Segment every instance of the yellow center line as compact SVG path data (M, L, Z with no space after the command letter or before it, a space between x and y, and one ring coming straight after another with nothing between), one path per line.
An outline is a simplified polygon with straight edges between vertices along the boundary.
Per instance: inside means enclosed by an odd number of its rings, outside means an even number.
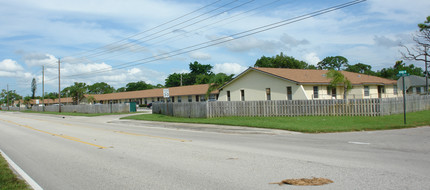
M192 142L192 140L188 140L173 138L158 136L149 135L145 134L140 134L127 132L121 131L115 131L107 129L103 129L91 127L79 125L70 124L66 123L53 121L48 121L50 122L55 122L64 125L71 126L75 126L88 128L105 131L113 131L114 133L118 133L123 134L135 136L142 136L154 138L170 140L182 142ZM32 118L28 118L26 119L31 119L45 122L49 122L45 120Z
M103 146L102 146L87 142L83 141L78 138L65 135L61 134L57 134L42 130L26 125L24 125L11 121L0 119L2 121L6 122L23 127L40 132L54 136L60 137L66 139L81 143L97 147L101 149L108 148Z

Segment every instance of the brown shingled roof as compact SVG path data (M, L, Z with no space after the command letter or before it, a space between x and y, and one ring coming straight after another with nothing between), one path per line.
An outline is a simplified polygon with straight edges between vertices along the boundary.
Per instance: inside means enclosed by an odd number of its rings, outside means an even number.
M58 104L59 100L58 102L58 99L53 99L55 100L49 99L44 99L42 103L42 101L43 100L39 99L39 104L45 103L46 104ZM61 98L61 103L72 103L73 101L71 97L66 97L68 98ZM36 99L31 99L30 102L30 104L36 104Z
M93 96L97 101L106 100L132 99L143 98L159 97L163 97L163 88L159 88L157 89L152 89L136 91L126 92L122 92L106 94L89 94L85 96ZM197 95L206 94L207 91L209 87L209 84L202 84L198 85L193 85L176 87L164 88L165 89L169 89L169 92L170 96L178 96ZM219 93L218 91L214 91L211 93Z
M331 79L326 77L327 70L313 70L297 69L275 68L263 68L251 67L250 69L279 77L296 82L300 84L311 84L330 83ZM397 81L369 75L344 71L339 71L349 80L350 80L353 85L374 84L397 84Z

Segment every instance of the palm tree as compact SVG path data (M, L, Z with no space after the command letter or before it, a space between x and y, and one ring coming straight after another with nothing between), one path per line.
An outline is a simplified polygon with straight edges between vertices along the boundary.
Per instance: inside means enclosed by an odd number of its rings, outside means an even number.
M211 92L219 88L227 82L231 80L233 78L234 74L230 75L228 75L224 73L219 73L215 75L209 80L209 86L208 90L206 94L206 99L209 99Z
M93 96L88 96L87 99L87 103L90 104L94 103L96 100L97 99Z
M330 84L329 86L333 88L335 88L338 86L343 86L344 88L344 99L346 99L346 95L348 90L352 89L352 86L350 81L339 71L333 70L331 70L327 72L327 78L331 78Z

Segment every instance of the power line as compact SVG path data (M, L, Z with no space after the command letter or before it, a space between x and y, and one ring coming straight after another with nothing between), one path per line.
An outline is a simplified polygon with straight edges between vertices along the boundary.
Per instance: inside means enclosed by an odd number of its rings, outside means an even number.
M317 16L331 12L354 5L360 3L367 1L365 0L356 0L334 6L324 9L299 16L259 27L224 37L197 44L180 49L166 53L137 60L124 63L116 66L122 66L117 68L111 69L102 69L94 71L79 74L64 76L65 78L71 77L80 76L111 71L121 69L128 67L156 61L172 57L183 54L213 46L235 40L276 28L297 22Z
M209 19L213 18L222 14L225 12L233 10L250 3L254 1L255 0L251 0L224 11L203 19L187 25L183 27L175 29L176 30L181 30L188 27L196 24ZM254 10L267 6L276 2L280 1L281 0L276 0L272 2L244 12L235 16L224 19L221 20L204 26L197 29L198 30L212 25L229 19L233 18L251 11ZM170 31L144 41L139 42L130 46L124 47L123 49L131 47L136 46L143 43L144 42L148 42L155 39L165 36L169 34L174 33L173 31ZM120 55L128 54L131 52L123 52L125 53L114 54L110 54L110 56L102 58L95 60L90 60L86 61L86 63L93 62L97 62L106 59L119 56ZM177 37L184 34L180 34L175 36L174 36L158 42L156 43L160 44L160 42L163 42ZM136 49L137 51L145 49L146 47L141 46ZM174 40L173 40L169 42L176 41ZM185 33L189 33L191 32L187 32Z
M140 38L134 39L132 40L136 41L141 40L151 36L155 35L159 33L170 29L175 27L193 20L198 18L204 15L212 12L227 6L239 0L234 0L217 8L211 10L207 12L201 14L197 16L193 17L189 19L169 27L153 33L149 35ZM113 52L118 50L125 49L121 47L127 47L127 44L133 44L129 42L127 42L123 44L118 46L111 49L103 50L99 52L90 54L85 56L85 58L92 57L105 53ZM151 29L147 30L142 33L139 34L139 35L153 30L162 26L166 24L161 24L163 25L160 25ZM132 38L126 38L125 40L120 40L122 41L124 41L130 39ZM174 19L174 21L178 20L179 19ZM196 12L198 11L193 11L193 13ZM181 18L183 18L182 15ZM106 48L108 47L106 46L105 46Z
M197 9L173 19L151 28L147 30L134 34L118 41L113 42L108 44L104 46L99 47L82 53L70 55L70 57L82 54L85 54L89 52L95 51L99 49L103 49L111 45L122 42L127 40L145 33L158 28L160 27L176 21L194 13L206 8L215 4L221 1L222 0L218 0L211 3Z

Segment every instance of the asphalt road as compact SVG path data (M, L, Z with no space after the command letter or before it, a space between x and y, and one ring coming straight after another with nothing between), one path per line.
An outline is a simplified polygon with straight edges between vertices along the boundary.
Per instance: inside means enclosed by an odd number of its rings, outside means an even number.
M304 134L285 131L225 126L177 124L118 120L123 116L77 117L19 113L15 112L0 112L0 148L5 153L44 189L187 189L332 189L430 189L430 127L383 131L322 134ZM280 186L269 183L291 178L310 178L322 177L334 180L332 184L312 187Z

